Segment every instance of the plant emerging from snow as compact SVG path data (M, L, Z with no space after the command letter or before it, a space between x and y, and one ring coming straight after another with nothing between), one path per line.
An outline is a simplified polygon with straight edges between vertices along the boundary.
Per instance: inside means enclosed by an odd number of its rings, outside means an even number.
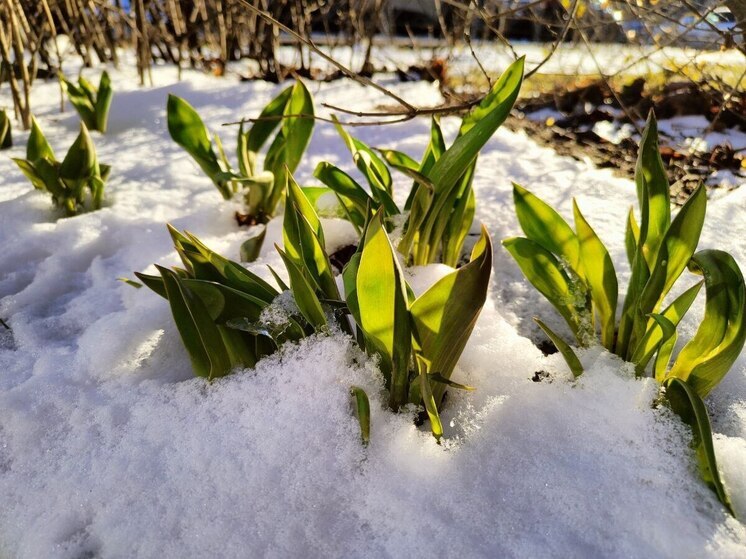
M98 162L95 147L85 124L81 122L80 132L62 162L57 161L51 147L34 118L32 118L32 126L27 145L25 159L15 158L13 159L35 188L50 193L55 206L64 209L69 217L81 211L100 209L103 199L105 184L110 171L110 166Z
M168 130L174 141L186 150L215 185L225 199L231 199L236 193L243 196L249 222L264 224L273 216L284 195L289 174L297 168L308 145L314 128L314 111L312 95L299 79L294 85L285 89L264 108L256 122L245 131L242 123L238 133L236 150L238 161L238 170L234 169L228 160L218 134L211 142L206 126L194 108L184 100L174 95L169 95L167 106ZM263 231L260 237L249 240L247 245L242 248L242 258L249 261L256 258L263 239ZM264 158L262 172L258 167L258 156L260 151L276 131Z
M598 332L602 346L635 365L638 376L643 376L652 360L651 375L664 385L670 405L693 429L703 477L730 510L728 499L718 475L708 417L702 400L720 381L737 358L746 340L746 290L742 274L732 255L720 250L696 250L705 217L706 193L704 186L699 186L672 221L670 213L669 185L659 150L655 117L651 113L641 141L635 176L641 218L638 225L632 209L629 214L626 235L626 250L632 273L617 326L618 283L613 263L607 250L573 201L575 232L553 208L520 186L514 184L514 198L517 217L525 236L507 239L502 242L533 286L547 298L562 316L580 345L587 346L593 343ZM704 284L706 293L705 315L695 335L682 349L669 367L677 336L676 328ZM537 318L539 325L555 343L576 377L583 372L581 363L569 345ZM664 300L686 267L695 274L704 276L704 280L686 290L663 309Z
M458 265L466 236L471 228L475 210L475 200L472 183L479 152L506 118L517 98L523 79L524 59L520 58L507 69L481 102L463 118L456 140L447 148L438 120L432 119L430 142L419 162L404 153L393 150L378 150L379 154L361 141L352 137L337 123L338 130L370 188L370 193L343 171L330 163L321 162L313 173L337 195L346 217L360 230L365 220L368 206L381 207L388 227L395 216L405 213L404 234L397 248L413 265L423 265L439 261L451 266ZM389 166L415 181L403 209L398 208L393 199L393 182Z
M98 88L94 87L88 80L81 76L78 79L77 85L60 74L60 81L76 111L89 130L95 130L105 134L107 128L108 114L113 94L109 74L105 70L101 76Z
M282 344L318 332L341 331L353 336L364 350L378 357L393 411L397 411L408 404L423 405L431 421L432 433L438 438L443 434L438 413L446 387L470 389L449 379L486 300L492 261L492 243L484 228L469 263L440 279L417 298L407 283L383 224L383 212L368 212L362 242L343 272L345 295L340 294L324 244L324 235L318 215L302 190L290 175L283 229L284 249L277 248L285 264L289 280L289 286L270 268L282 292L276 289L239 264L217 255L192 235L169 228L184 267L171 270L157 266L160 276L137 273L139 280L168 300L178 329L197 375L210 379L228 374L236 368L253 367L258 359L276 350ZM360 387L351 387L363 438L367 442L370 430L368 397ZM283 294L290 292L295 305L289 305ZM271 311L274 304L281 312Z

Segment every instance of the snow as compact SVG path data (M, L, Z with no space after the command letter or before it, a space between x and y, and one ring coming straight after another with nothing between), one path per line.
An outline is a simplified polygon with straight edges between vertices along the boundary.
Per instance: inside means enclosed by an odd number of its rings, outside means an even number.
M575 382L559 356L544 357L530 340L540 337L530 317L538 314L552 326L561 326L550 306L528 286L498 241L519 232L512 208L510 181L525 185L569 217L573 195L610 250L625 285L623 233L626 214L634 199L634 183L538 146L523 134L499 129L482 154L475 182L477 217L487 225L495 242L494 273L489 297L453 378L476 387L476 392L451 392L444 413L445 443L439 447L426 429L414 426L414 409L397 415L387 410L377 365L341 334L311 337L260 362L256 368L210 383L194 377L166 304L158 295L116 281L155 264L174 265L177 259L164 223L193 232L216 251L234 258L246 234L234 222L235 204L225 202L183 151L167 137L164 110L168 92L186 97L230 147L236 130L219 124L256 114L281 86L187 73L179 83L174 69L157 67L152 88L139 89L131 71L112 71L115 89L108 135L94 137L100 160L114 165L103 210L61 220L44 194L34 191L6 155L0 158L0 315L13 329L0 334L0 557L345 557L349 556L526 557L743 557L746 553L746 528L727 514L697 475L686 427L656 404L657 388L653 380L636 381L630 367L595 347L579 354L587 372ZM742 356L709 400L722 474L741 518L746 517L746 360ZM745 190L736 189L711 202L701 246L727 248L746 266ZM77 134L77 117L69 110L59 115L56 83L40 84L32 94L37 117L59 155ZM312 170L323 159L355 174L351 157L331 125L319 123L297 176L301 184L313 184ZM428 139L429 123L424 119L393 126L354 129L370 145L399 149L418 156ZM371 108L387 100L349 81L310 85L317 103ZM352 384L362 386L371 398L372 442L363 448L347 391ZM280 219L269 223L265 248L252 269L270 279L264 264L283 269L272 243L282 242ZM439 101L437 88L429 84L396 84L396 92L422 105ZM341 221L323 220L329 246L340 247L355 239L353 230ZM418 293L444 273L441 266L408 272ZM681 325L684 340L695 331L702 304ZM12 156L23 156L27 133L16 130ZM444 130L452 138L459 121L444 117ZM538 370L548 373L540 383L530 381ZM395 174L398 185L411 182Z

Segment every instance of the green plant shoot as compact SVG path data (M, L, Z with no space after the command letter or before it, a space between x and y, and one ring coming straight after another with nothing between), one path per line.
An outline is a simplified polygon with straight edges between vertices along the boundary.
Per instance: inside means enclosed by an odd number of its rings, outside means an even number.
M411 264L422 265L439 261L454 267L459 263L465 239L471 228L475 210L475 198L472 186L478 154L500 125L505 121L517 98L523 79L524 59L520 58L507 69L485 97L463 119L456 140L447 148L438 120L433 117L430 141L419 162L404 153L392 150L375 150L351 136L337 123L337 129L351 153L358 169L368 184L367 190L348 175L331 164L322 163L317 166L314 175L335 192L348 219L359 228L364 221L368 205L382 208L386 219L408 211L404 227L404 234L397 248ZM415 181L403 209L398 208L393 199L393 182L389 167Z
M624 243L632 272L617 325L618 286L616 272L608 252L574 202L575 230L550 206L517 184L513 192L517 217L525 236L508 239L502 242L530 282L558 311L581 346L591 345L597 338L606 349L633 363L639 376L647 371L677 396L672 406L694 430L697 444L711 449L698 453L701 472L725 505L729 506L715 467L711 447L711 432L702 399L720 382L740 353L746 340L746 289L741 271L729 253L718 250L696 251L706 212L706 191L701 184L671 220L668 180L658 148L656 121L651 111L641 142L635 175L640 221L630 211ZM692 304L703 284L706 292L705 315L696 333L669 366L677 337L675 329ZM705 278L679 295L664 308L664 303L685 268ZM539 322L558 347L576 376L582 372L582 367L569 346Z
M36 120L32 118L32 126L27 145L25 159L15 158L13 159L23 173L31 182L35 188L51 194L54 205L64 210L69 217L80 212L100 209L103 200L105 184L110 171L110 166L98 162L95 147L84 123L80 123L80 133L68 151L62 162L57 161L53 151L41 130Z
M76 84L59 74L61 83L76 111L89 130L95 130L102 133L106 132L109 111L113 95L113 91L109 74L105 70L101 76L98 88L94 87L88 80L81 76Z

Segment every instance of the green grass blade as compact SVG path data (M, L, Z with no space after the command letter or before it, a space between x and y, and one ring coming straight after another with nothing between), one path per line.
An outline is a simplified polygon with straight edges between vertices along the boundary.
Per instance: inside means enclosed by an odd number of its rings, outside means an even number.
M574 351L569 344L568 344L537 317L532 318L537 324L551 340L564 359L574 377L576 378L583 374L584 370L582 364Z
M720 477L713 444L711 427L706 408L697 391L681 379L671 378L666 382L666 396L674 412L687 424L692 428L693 438L693 446L695 450L700 473L703 480L715 493L719 500L731 515L735 516L730 500Z
M573 208L583 270L583 275L589 287L594 310L598 315L600 319L602 345L609 350L613 350L615 338L615 325L618 291L618 286L616 274L611 258L606 248L586 220L580 211L574 199Z
M682 349L668 375L685 381L703 399L723 378L739 355L746 340L746 314L744 310L746 299L746 289L741 271L734 259L728 253L717 250L703 250L693 256L689 265L690 271L704 275L706 294L705 313L704 318L694 336Z

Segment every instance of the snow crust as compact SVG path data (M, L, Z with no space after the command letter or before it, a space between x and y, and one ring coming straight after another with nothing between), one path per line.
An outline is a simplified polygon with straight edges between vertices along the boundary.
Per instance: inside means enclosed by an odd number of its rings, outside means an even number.
M387 410L377 366L342 335L318 336L286 348L251 369L211 383L194 378L165 301L149 291L133 289L115 279L156 264L177 263L164 222L192 231L214 249L234 259L244 235L232 218L237 206L225 202L184 151L169 140L164 119L167 92L184 96L231 147L236 130L219 124L256 114L281 86L187 73L179 83L174 69L155 68L153 87L139 89L131 72L113 72L115 91L108 135L94 137L100 160L114 165L103 210L59 220L46 196L33 190L7 156L0 158L0 315L13 329L0 334L0 556L17 557L420 557L745 557L746 528L725 512L696 474L687 428L656 404L656 383L636 380L630 368L598 348L580 354L587 372L575 383L559 356L544 357L530 340L541 338L530 317L539 315L557 329L562 327L551 307L526 284L498 240L519 233L511 202L511 180L525 185L569 217L573 195L620 267L624 262L623 233L626 214L634 199L634 185L592 165L558 156L522 135L500 129L481 156L476 179L477 217L487 225L496 244L491 294L453 378L478 388L474 393L451 392L444 415L445 443L439 447L426 429L414 426L414 410L396 416ZM746 360L742 356L709 399L721 469L737 510L746 518ZM701 246L732 250L742 267L746 264L745 191L733 190L710 204ZM77 116L70 110L59 114L54 82L33 90L37 117L59 155L77 134ZM301 184L313 184L312 170L325 159L356 175L352 159L332 126L318 123L308 155L296 174ZM429 123L423 119L396 126L356 129L354 133L371 145L402 150L418 157L427 142ZM353 107L375 107L383 99L349 81L310 85L317 101ZM363 448L347 391L352 384L364 387L372 400L372 443ZM270 222L264 251L252 269L270 279L264 264L283 269L272 243L282 241L280 220ZM430 84L397 84L396 92L421 104L438 101L438 90ZM345 223L324 220L327 241L338 248L355 239ZM441 266L408 272L418 294L445 272ZM701 303L682 325L682 340L694 333ZM27 133L16 131L12 156L23 157ZM452 138L459 121L444 117L444 129ZM396 175L401 197L410 181ZM617 269L623 286L629 271Z

